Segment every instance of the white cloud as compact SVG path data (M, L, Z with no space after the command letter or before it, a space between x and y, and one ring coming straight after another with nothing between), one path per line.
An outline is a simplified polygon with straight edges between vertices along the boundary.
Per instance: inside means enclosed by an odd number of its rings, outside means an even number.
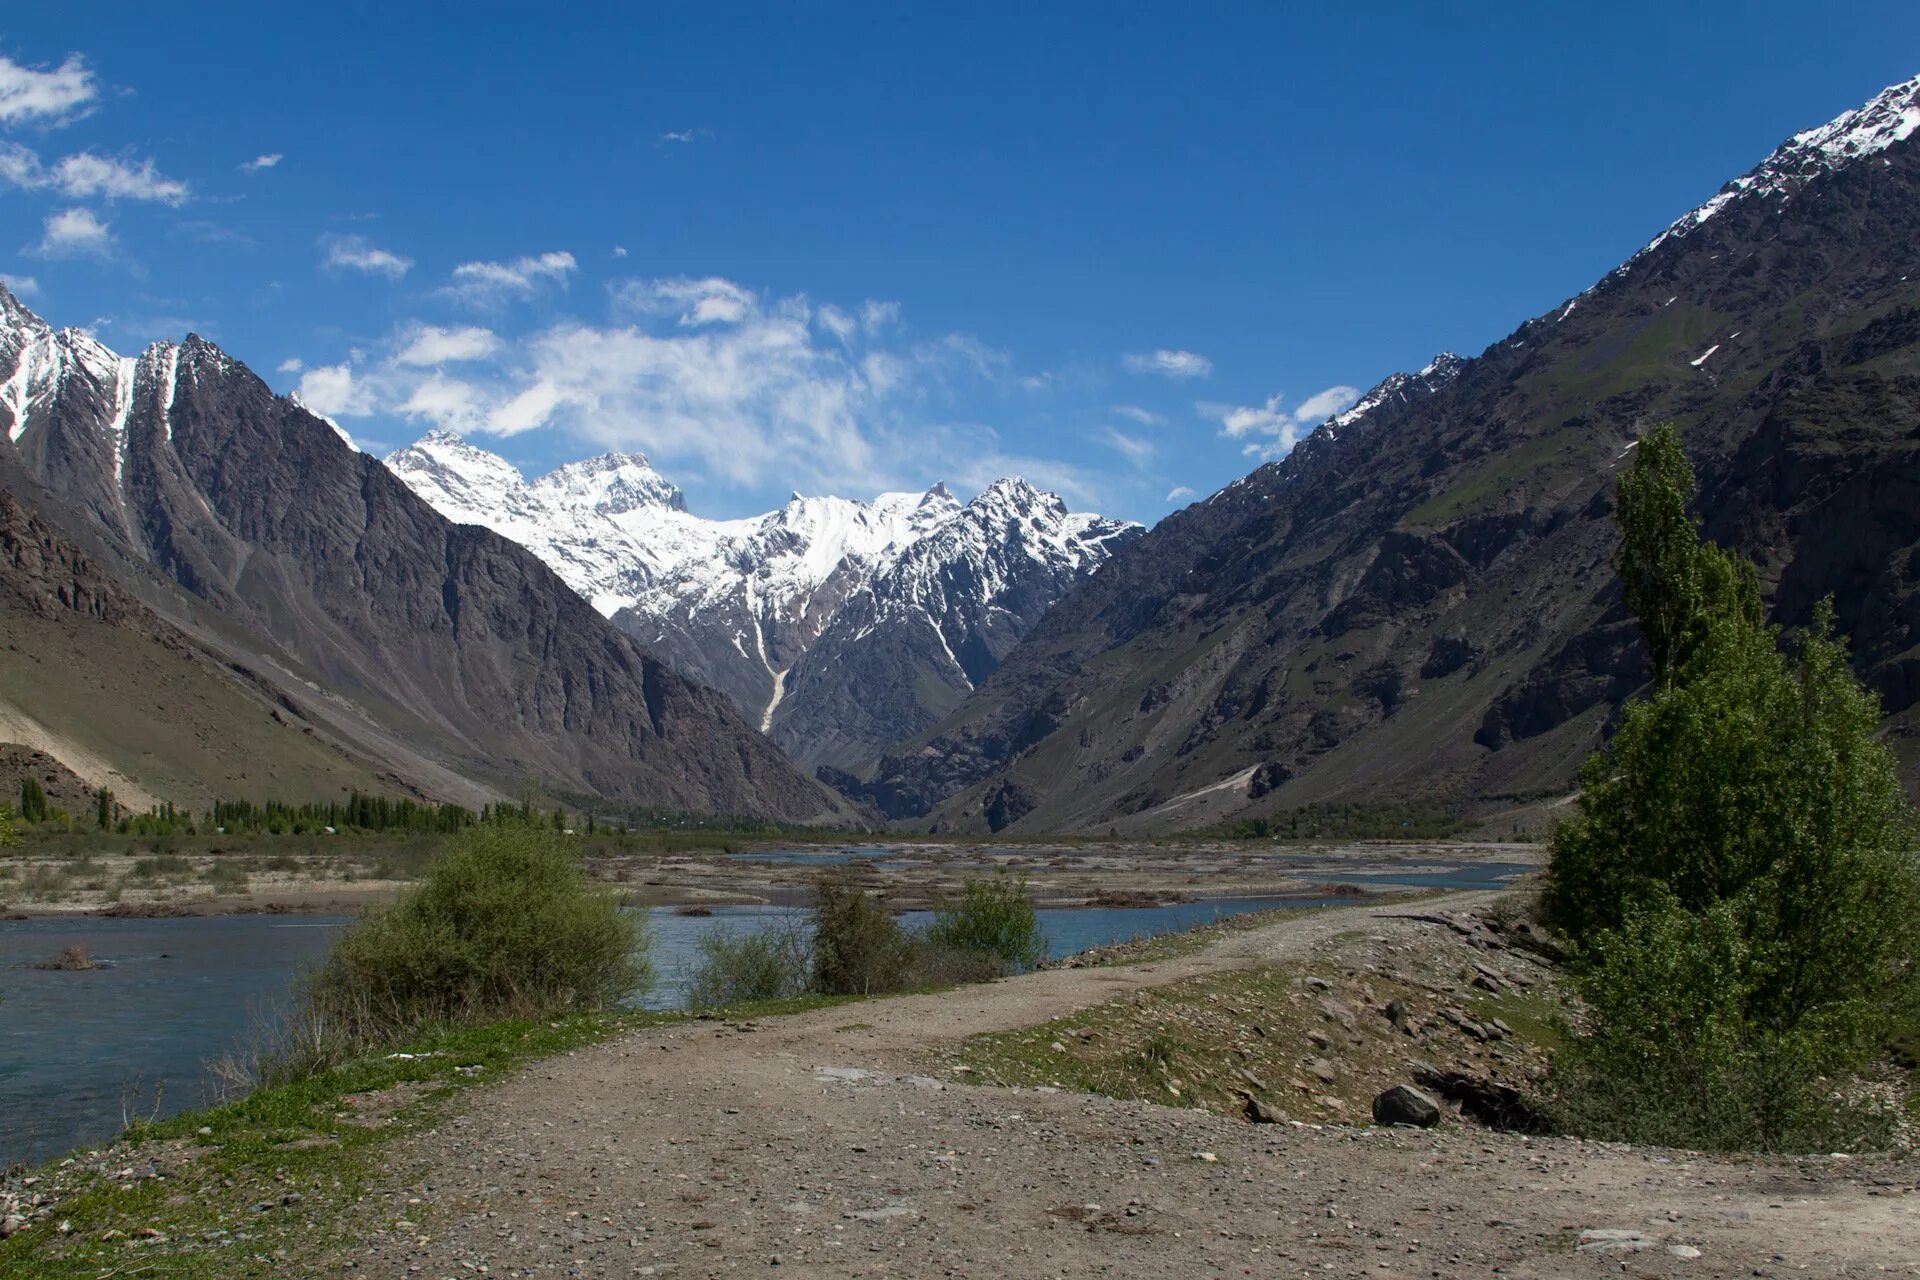
M1242 449L1248 457L1277 458L1291 451L1303 430L1308 430L1355 403L1361 394L1357 389L1343 384L1321 390L1292 411L1282 408L1283 396L1277 393L1258 406L1202 405L1201 412L1219 416L1225 437L1250 440Z
M544 284L557 284L564 287L570 274L576 270L578 264L570 252L556 251L502 262L477 261L460 264L452 272L453 283L445 291L456 299L483 306L498 306L511 299L530 296Z
M77 54L71 55L56 69L40 69L23 66L0 55L0 127L28 123L57 126L65 124L85 113L96 100L98 90L91 70Z
M330 269L346 269L385 277L396 281L404 277L414 264L412 259L375 246L363 237L356 235L330 235L322 236L320 243L325 252L322 265Z
M152 160L144 160L137 164L85 152L64 157L53 169L53 185L64 194L76 198L132 199L158 202L177 206L188 198L190 192L186 183L165 177L158 173Z
M278 364L277 371L284 373L299 373L304 367L304 361L297 357L289 357Z
M1164 416L1139 406L1128 404L1112 405L1112 412L1129 419L1143 426L1158 426L1164 424L1166 420Z
M34 277L0 273L0 282L17 297L24 299L38 296L41 291L38 282Z
M152 159L134 162L83 152L64 157L49 168L43 165L37 153L17 143L0 144L0 179L26 190L49 190L72 199L126 199L157 202L175 206L184 203L192 193L187 183L160 175Z
M611 256L616 259L621 259L628 256L628 251L624 246L615 244L612 250Z
M1136 468L1141 468L1148 464L1157 453L1157 446L1151 441L1135 436L1130 436L1110 426L1104 426L1095 436L1098 441L1117 452Z
M500 339L486 328L466 327L451 329L430 325L422 325L415 329L407 343L393 358L394 363L405 366L428 367L451 363L481 360L493 355L500 349Z
M665 143L689 144L695 140L695 131L691 130L667 131L659 135L658 142Z
M269 153L260 155L249 161L244 162L237 167L242 171L250 174L260 172L277 166L284 158L284 153Z
M375 399L370 388L357 379L350 365L342 363L336 365L315 367L303 373L294 392L295 399L313 412L327 418L368 416L376 409Z
M1006 356L958 334L921 341L881 341L853 311L816 306L803 297L769 297L722 277L625 280L611 294L612 322L604 325L568 320L520 337L489 331L403 326L375 354L304 374L300 394L309 405L346 416L384 414L482 436L554 430L587 447L642 451L688 479L730 487L801 487L810 491L871 492L948 478L959 484L1017 472L1084 502L1093 489L1075 468L1008 455L987 428L934 426L959 385L997 379ZM882 303L875 324L898 323L898 308Z
M1123 364L1131 373L1156 374L1177 379L1205 377L1212 373L1213 363L1203 355L1183 350L1160 349L1150 353L1134 353L1123 356Z
M37 249L41 256L51 258L84 257L107 257L113 252L114 240L108 225L87 208L77 207L50 214L43 223L43 237Z
M691 328L709 324L738 324L759 309L759 299L753 292L731 281L717 277L698 278L674 277L658 279L625 281L614 290L615 307L624 315L635 318L675 318L678 325Z
M1185 485L1176 485L1168 491L1163 501L1169 503L1185 500L1195 496L1195 489Z

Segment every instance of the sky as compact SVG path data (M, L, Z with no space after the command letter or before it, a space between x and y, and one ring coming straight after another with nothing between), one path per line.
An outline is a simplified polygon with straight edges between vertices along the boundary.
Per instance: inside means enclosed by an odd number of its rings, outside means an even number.
M1920 7L1910 3L1517 5L995 4L326 5L196 4L187 10L72 0L0 13L0 276L51 324L81 326L124 354L195 330L380 453L446 427L533 473L604 450L643 451L702 514L726 518L772 508L794 491L863 497L945 481L964 495L1010 473L1059 492L1071 506L1151 522L1274 457L1377 380L1449 350L1472 355L1589 285L1782 141L1920 71Z

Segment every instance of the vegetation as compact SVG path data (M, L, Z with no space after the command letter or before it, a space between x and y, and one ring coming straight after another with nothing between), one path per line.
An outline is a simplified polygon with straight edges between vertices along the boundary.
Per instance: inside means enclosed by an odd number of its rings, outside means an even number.
M1326 839L1438 839L1460 834L1469 825L1449 809L1414 805L1386 806L1345 803L1312 805L1236 822L1210 833L1229 839L1261 840Z
M271 1070L295 1072L439 1026L472 1026L511 1017L538 1018L610 1007L639 987L648 975L637 921L585 878L570 840L539 823L492 823L465 829L451 838L420 884L346 933L304 985L300 1008L283 1044L267 1056Z
M1046 957L1047 943L1023 880L966 880L959 900L940 907L926 933L927 942L953 951L998 959L1010 972L1033 969Z
M37 780L29 777L23 779L20 786L20 797L19 810L22 821L29 823L37 823L45 821L49 818L49 808L47 798L41 785Z
M850 867L822 876L817 883L813 916L813 986L817 992L834 995L869 995L906 989L911 986L913 942L892 915L864 892Z
M786 920L743 934L732 934L717 928L709 931L696 943L701 957L688 990L689 1007L700 1009L750 1002L788 999L808 994L812 987L813 955L808 934L798 921Z
M1693 478L1676 434L1666 427L1645 438L1620 490L1620 576L1653 658L1652 696L1626 709L1614 741L1583 770L1579 813L1554 835L1546 911L1576 944L1575 980L1591 1025L1555 1062L1564 1123L1596 1136L1710 1148L1821 1149L1870 1137L1871 1111L1857 1105L1857 1076L1913 1019L1920 973L1920 871L1914 858L1914 824L1887 748L1877 740L1878 702L1854 677L1824 604L1790 655L1764 618L1753 566L1699 538L1686 509Z

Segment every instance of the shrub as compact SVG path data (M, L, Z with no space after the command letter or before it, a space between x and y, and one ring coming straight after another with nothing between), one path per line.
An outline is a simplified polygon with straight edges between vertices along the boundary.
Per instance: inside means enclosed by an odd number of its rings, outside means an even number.
M1027 895L1025 881L970 879L965 882L959 901L939 907L925 937L932 946L999 959L1006 970L1019 971L1034 968L1045 958L1047 942L1039 926L1034 906Z
M867 995L905 990L915 985L913 941L888 912L865 894L850 868L823 876L817 884L813 921L813 978L815 990L829 995Z
M453 835L420 884L346 933L303 987L311 1013L336 1025L352 1043L378 1043L437 1025L486 1022L512 1016L540 1017L613 1004L639 987L648 974L638 922L586 880L566 836L532 823L471 826Z
M688 984L689 1005L694 1008L710 1008L752 1001L783 999L807 993L813 978L813 953L805 928L799 920L783 919L746 934L730 933L719 927L708 930L696 944L701 957Z
M228 895L244 893L248 890L250 882L249 874L241 866L228 862L218 862L209 868L206 874L207 883L218 894Z
M1826 1151L1884 1144L1895 1132L1893 1112L1862 1099L1846 1078L1859 1028L1837 1025L1857 1015L1844 1008L1826 1010L1785 1028L1755 1021L1756 987L1766 980L1736 903L1723 903L1694 914L1670 899L1635 909L1621 929L1603 934L1590 949L1578 981L1590 1026L1553 1060L1550 1114L1558 1127L1599 1139L1658 1145L1765 1151Z

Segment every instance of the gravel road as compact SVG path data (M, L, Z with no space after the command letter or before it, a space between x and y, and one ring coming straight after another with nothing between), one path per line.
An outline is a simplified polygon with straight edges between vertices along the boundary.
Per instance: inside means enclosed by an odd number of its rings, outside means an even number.
M1496 1134L1451 1123L1437 1131L1250 1125L1196 1111L1065 1093L956 1085L923 1075L942 1048L978 1032L1026 1027L1135 990L1209 972L1307 956L1353 930L1378 937L1433 928L1384 908L1355 908L1284 921L1157 965L1050 971L956 992L867 1002L751 1024L705 1022L649 1031L544 1063L472 1096L459 1116L395 1150L391 1188L364 1204L368 1237L331 1263L330 1275L583 1277L767 1275L928 1277L1345 1276L1359 1277L1800 1276L1920 1275L1920 1165L1912 1159L1741 1159ZM1471 908L1493 895L1464 894L1421 907Z

